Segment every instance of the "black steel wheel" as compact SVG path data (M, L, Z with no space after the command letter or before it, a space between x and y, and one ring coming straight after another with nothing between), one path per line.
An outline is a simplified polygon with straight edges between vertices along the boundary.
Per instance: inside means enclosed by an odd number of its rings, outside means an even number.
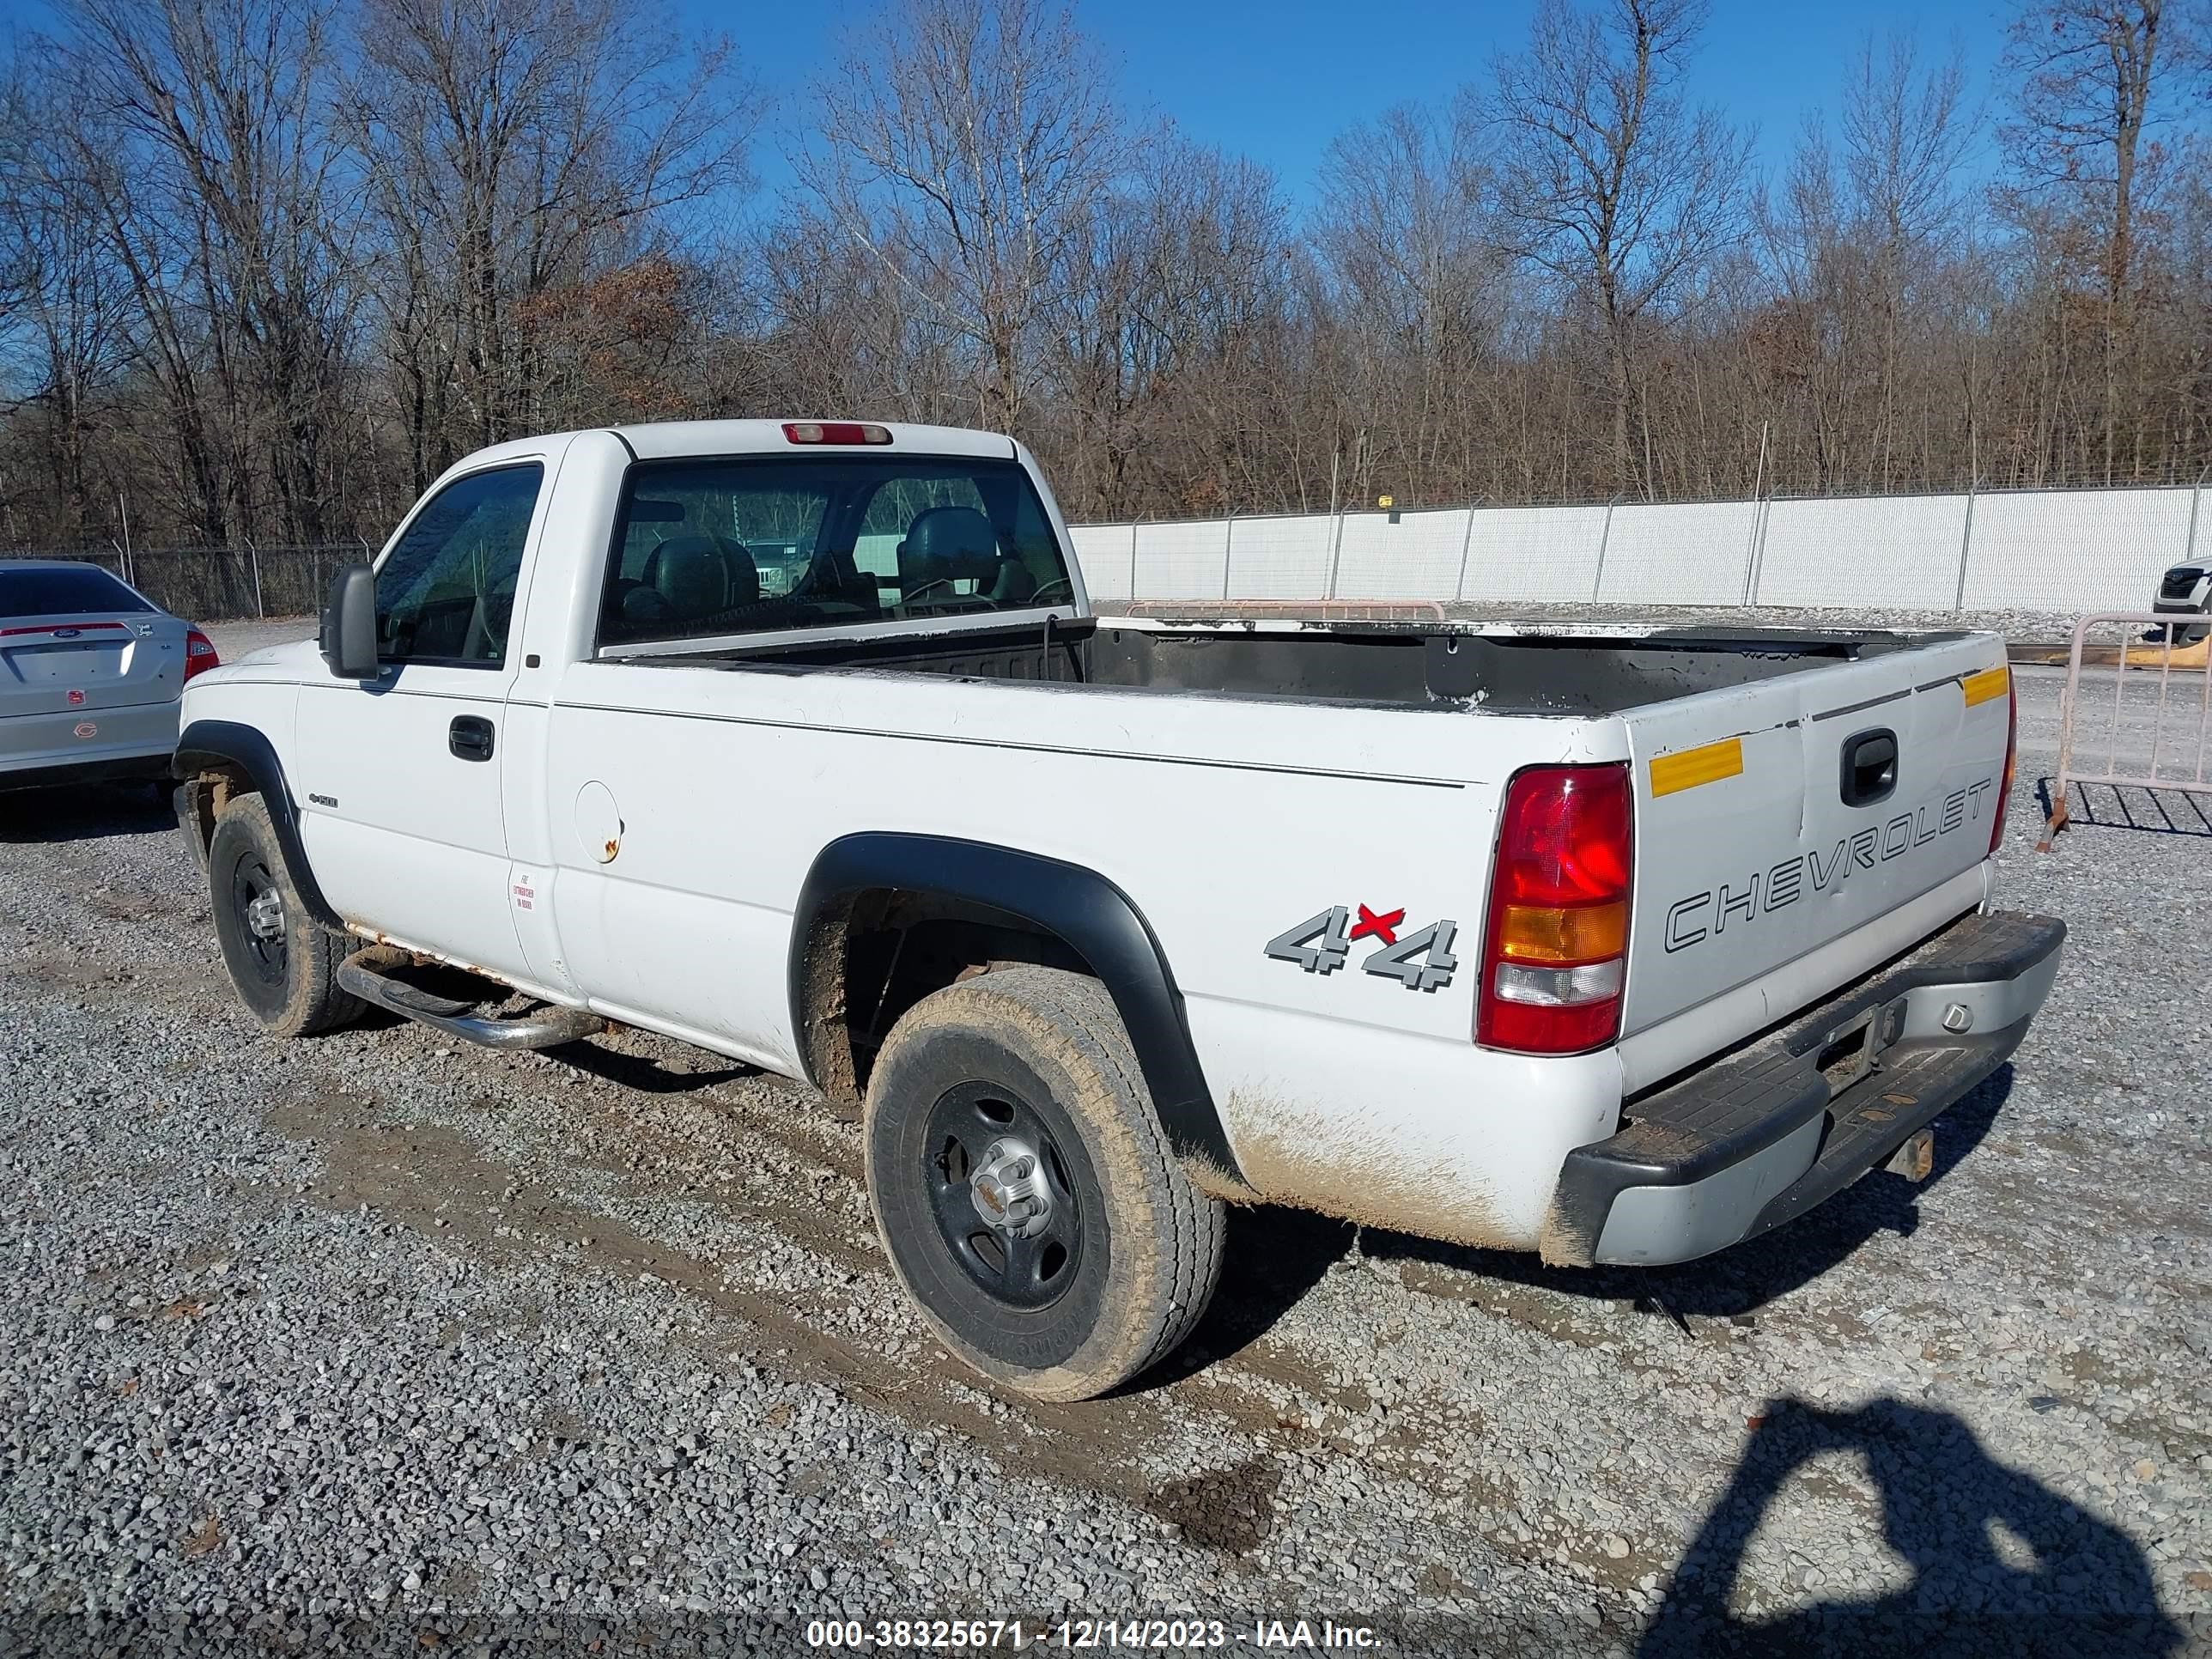
M356 1017L363 1005L336 984L336 967L355 947L355 941L322 928L308 914L289 874L281 845L260 795L234 797L223 809L210 841L208 865L211 914L223 959L240 1001L266 1031L276 1036L295 1036L342 1025Z
M925 1180L941 1239L984 1293L1013 1309L1048 1308L1068 1291L1079 1277L1083 1249L1082 1202L1052 1127L1012 1087L972 1080L947 1090L931 1110L925 1133Z
M259 984L281 994L288 971L287 924L282 890L259 854L247 851L233 867L231 884L232 927L240 939L245 963Z
M906 1012L883 1046L869 1079L864 1135L868 1178L879 1234L896 1274L945 1346L983 1374L1038 1399L1087 1399L1120 1385L1172 1351L1198 1322L1218 1279L1225 1216L1222 1204L1196 1188L1167 1146L1117 1011L1097 980L1062 970L1024 966L997 970L937 991Z

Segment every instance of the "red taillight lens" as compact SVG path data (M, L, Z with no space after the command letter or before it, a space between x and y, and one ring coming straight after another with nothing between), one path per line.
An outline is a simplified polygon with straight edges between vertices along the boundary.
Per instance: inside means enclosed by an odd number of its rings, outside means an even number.
M888 445L893 441L888 429L880 424L844 422L802 422L783 423L782 429L787 440L794 444L867 445Z
M1503 809L1486 923L1475 1037L1486 1046L1539 1054L1575 1053L1604 1046L1617 1035L1624 982L1632 848L1632 803L1628 767L1617 764L1528 768L1510 781Z
M186 636L185 658L183 679L186 683L201 672L218 666L221 659L212 641L198 628L191 628Z
M1990 855L1995 856L2004 834L2009 794L2015 774L2017 737L2017 686L2008 686L2008 734L2004 763L1994 808L1994 816L1988 851Z

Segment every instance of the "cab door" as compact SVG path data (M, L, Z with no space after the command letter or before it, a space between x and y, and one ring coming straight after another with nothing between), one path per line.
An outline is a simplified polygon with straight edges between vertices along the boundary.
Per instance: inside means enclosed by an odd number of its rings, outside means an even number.
M310 680L299 701L294 769L304 842L319 885L341 917L387 939L515 979L530 977L507 905L507 851L501 793L507 696L519 665L509 659L508 639L541 515L546 467L541 458L490 465L447 482L420 505L377 567L379 672L374 681Z

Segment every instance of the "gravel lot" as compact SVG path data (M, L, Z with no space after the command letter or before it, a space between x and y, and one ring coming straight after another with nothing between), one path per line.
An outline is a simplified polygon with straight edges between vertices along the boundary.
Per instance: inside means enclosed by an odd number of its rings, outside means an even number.
M1376 1624L1391 1652L2165 1654L2212 1646L2212 1186L2203 1061L2212 1037L2212 829L2136 800L2035 854L2036 778L2051 765L2058 676L2028 670L2004 901L2066 917L2073 942L2051 1005L2012 1068L1940 1121L1936 1178L1920 1188L1877 1173L1796 1226L1714 1261L1659 1273L1571 1273L1266 1210L1236 1216L1227 1280L1205 1328L1170 1372L1104 1403L1050 1408L993 1396L936 1349L896 1296L867 1221L855 1132L787 1085L635 1034L540 1056L454 1048L421 1027L385 1024L286 1045L255 1036L222 981L203 890L163 811L123 792L0 799L0 1652L586 1651L805 1650L808 1620L1199 1613L1249 1641L1254 1617Z

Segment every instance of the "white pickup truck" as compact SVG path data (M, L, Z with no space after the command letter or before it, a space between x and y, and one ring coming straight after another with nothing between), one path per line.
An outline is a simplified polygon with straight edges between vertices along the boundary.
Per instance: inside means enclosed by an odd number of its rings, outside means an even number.
M547 1047L621 1022L791 1077L863 1114L868 1186L890 1263L945 1344L993 1378L1043 1398L1094 1395L1157 1361L1192 1330L1218 1278L1227 1202L1266 1200L1565 1264L1677 1262L1786 1222L1877 1164L1925 1168L1924 1125L2006 1060L2052 984L2063 926L1986 908L2011 768L2011 684L1990 635L1155 623L1094 617L1054 501L1027 452L1004 436L927 426L752 420L576 432L489 448L441 477L370 566L342 574L316 641L264 651L194 678L176 757L179 819L210 870L216 931L238 994L272 1034L328 1029L372 1002L480 1042ZM476 974L459 1000L422 982L431 967Z

